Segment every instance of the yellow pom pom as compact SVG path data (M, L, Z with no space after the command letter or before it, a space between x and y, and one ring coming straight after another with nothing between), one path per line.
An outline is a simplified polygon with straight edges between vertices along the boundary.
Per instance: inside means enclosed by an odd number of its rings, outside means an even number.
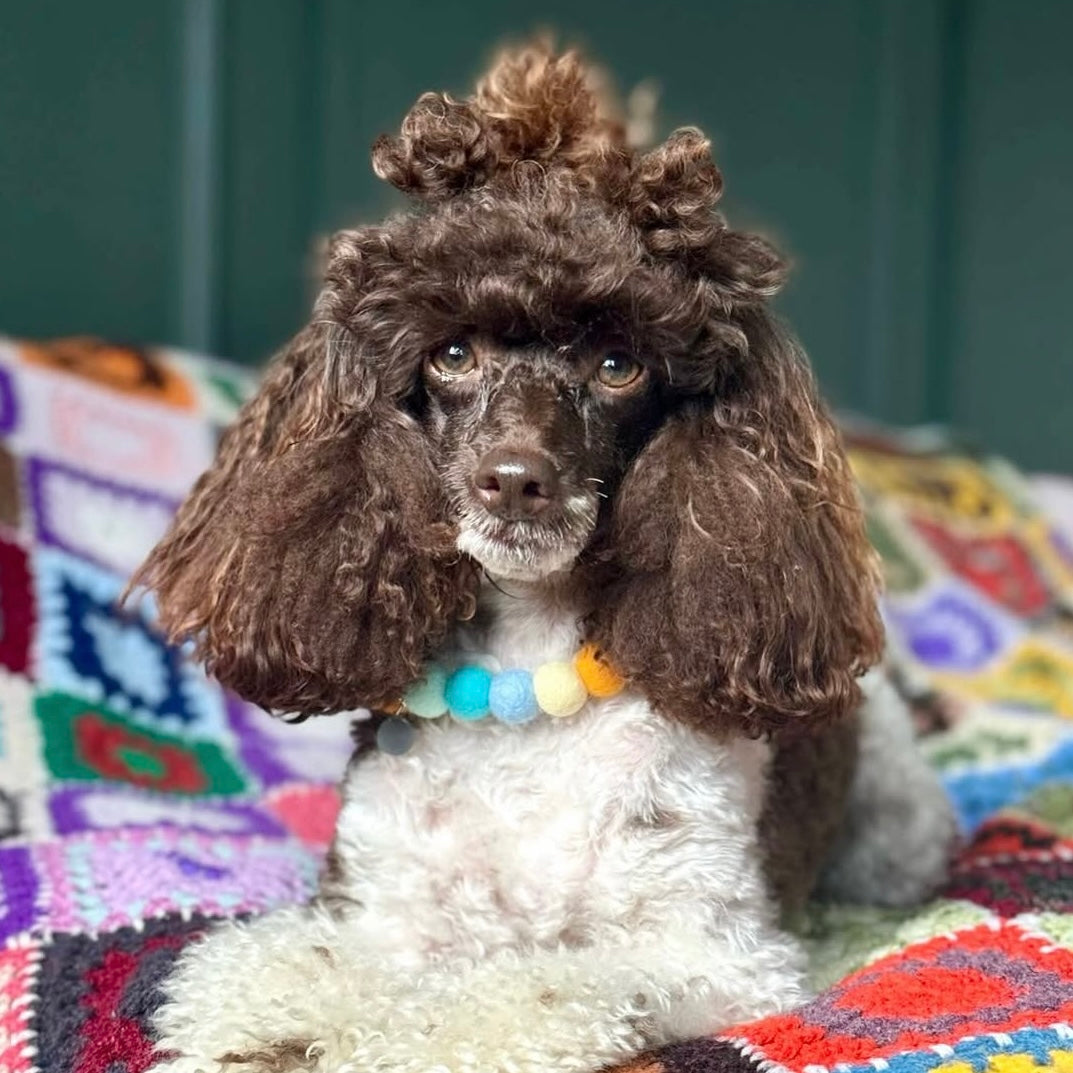
M549 715L555 717L566 717L574 714L582 708L588 699L588 692L573 665L568 662L552 662L541 665L533 674L533 686L537 702L540 708Z
M601 698L614 696L624 688L625 681L605 659L597 646L591 643L583 646L574 659L577 673L590 695Z

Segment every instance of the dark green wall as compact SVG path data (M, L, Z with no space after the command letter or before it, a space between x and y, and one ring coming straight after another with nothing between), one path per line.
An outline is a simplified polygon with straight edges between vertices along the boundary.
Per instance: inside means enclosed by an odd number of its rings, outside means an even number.
M841 405L899 422L946 421L1031 467L1073 468L1073 331L1065 310L1073 295L1073 121L1073 4L1062 0L717 0L629 6L610 0L532 3L335 0L36 0L2 7L0 30L0 330L33 335L85 331L179 343L252 360L264 356L299 324L310 299L317 237L333 227L375 217L394 203L369 172L367 147L377 132L394 127L420 90L445 87L464 93L498 40L549 25L607 62L625 88L651 77L661 84L661 126L699 123L713 136L728 183L727 209L734 221L764 228L792 252L798 270L781 306L803 336L828 393Z

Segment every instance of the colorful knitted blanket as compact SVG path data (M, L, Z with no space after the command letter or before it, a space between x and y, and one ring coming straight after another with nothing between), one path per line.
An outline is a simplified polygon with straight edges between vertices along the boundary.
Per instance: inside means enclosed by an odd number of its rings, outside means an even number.
M79 340L33 345L0 341L0 1073L141 1073L152 1061L148 1018L159 999L157 985L186 939L213 918L260 912L311 894L338 808L334 785L350 752L345 719L284 726L228 695L152 631L150 608L116 609L125 578L156 539L253 381L234 367L189 355ZM794 1013L734 1027L718 1037L673 1046L628 1066L635 1073L707 1073L741 1069L915 1073L1033 1073L1040 1066L1073 1072L1073 725L1073 488L1053 481L1044 511L1035 486L1006 464L930 440L856 435L853 458L867 501L873 539L885 557L889 590L885 611L903 687L915 697L925 745L956 803L967 840L942 897L914 912L817 904L806 921L818 998Z

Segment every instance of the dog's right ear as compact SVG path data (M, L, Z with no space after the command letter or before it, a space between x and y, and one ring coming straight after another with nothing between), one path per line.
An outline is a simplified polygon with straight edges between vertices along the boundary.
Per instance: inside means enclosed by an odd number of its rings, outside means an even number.
M456 618L472 612L473 570L457 553L425 434L400 404L406 376L387 355L370 355L336 314L353 301L354 272L337 257L313 322L277 357L263 385L222 439L214 465L201 477L165 535L131 582L155 592L162 626L173 641L192 640L211 673L242 696L274 711L309 714L391 704L419 674L422 662Z

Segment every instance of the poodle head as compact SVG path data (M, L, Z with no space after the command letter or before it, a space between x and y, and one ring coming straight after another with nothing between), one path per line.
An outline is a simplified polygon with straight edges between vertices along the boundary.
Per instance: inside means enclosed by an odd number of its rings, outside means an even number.
M376 226L336 234L312 321L279 357L139 577L158 593L163 623L172 636L195 639L212 672L239 692L275 710L315 713L395 702L456 620L472 615L482 569L495 577L573 584L589 595L584 631L661 711L708 727L761 732L789 722L841 715L859 698L855 678L878 657L882 639L875 608L875 569L845 457L799 350L765 308L783 278L783 262L764 239L730 229L716 210L722 181L701 133L682 129L652 151L637 153L579 57L536 46L503 55L467 101L426 93L411 110L398 137L380 139L372 149L375 172L411 196L412 209Z

